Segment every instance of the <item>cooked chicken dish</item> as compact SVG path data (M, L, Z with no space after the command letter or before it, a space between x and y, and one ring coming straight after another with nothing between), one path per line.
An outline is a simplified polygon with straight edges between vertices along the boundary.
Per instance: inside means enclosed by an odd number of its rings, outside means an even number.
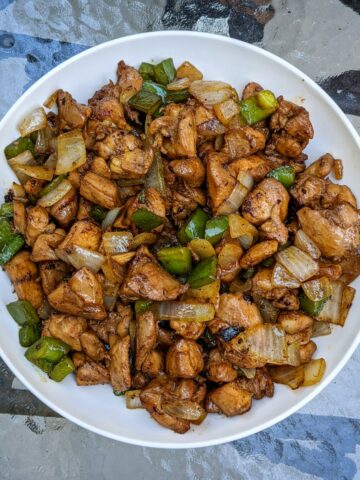
M251 81L240 94L224 81L203 80L203 74L187 60L176 69L171 58L154 65L143 62L138 69L119 61L116 80L101 87L86 104L79 104L68 91L58 90L40 107L29 113L19 125L20 137L5 147L6 160L17 176L0 208L0 260L19 298L6 307L19 326L19 340L27 359L58 383L72 373L78 386L109 385L115 395L123 395L128 409L144 408L157 423L178 433L186 433L193 424L200 425L209 413L230 416L245 414L255 401L274 395L274 383L286 384L293 389L314 385L322 379L326 366L325 358L316 358L316 337L331 334L331 325L344 326L356 290L349 285L360 272L360 218L355 197L349 188L336 182L342 178L342 161L327 153L308 163L304 150L315 134L307 110Z

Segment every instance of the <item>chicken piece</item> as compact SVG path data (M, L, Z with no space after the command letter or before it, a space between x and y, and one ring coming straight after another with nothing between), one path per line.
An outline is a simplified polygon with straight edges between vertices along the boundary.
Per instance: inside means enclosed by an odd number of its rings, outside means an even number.
M205 324L198 322L191 322L178 320L170 320L170 326L177 334L186 339L198 340L204 332L205 328Z
M75 101L69 93L62 90L57 90L57 100L58 112L59 126L60 130L65 131L76 129L82 129L84 126L87 119L91 113L91 108L87 106L81 104Z
M258 83L254 82L249 82L244 88L242 94L242 100L245 100L253 96L257 93L263 90L263 88Z
M286 333L291 334L295 334L303 330L313 326L313 319L309 316L301 312L282 312L279 316L277 322L283 328Z
M271 154L274 150L281 155L292 158L296 158L300 156L304 147L302 145L299 141L290 136L288 136L283 131L280 135L276 134L272 134L270 142L269 142L265 151L266 154Z
M89 322L89 326L97 335L104 343L109 343L109 336L116 334L121 337L128 335L129 331L130 322L132 319L132 310L131 306L125 306L119 303L117 303L117 312L110 312L105 320L100 321L90 320Z
M161 348L167 349L177 341L178 337L174 331L165 329L160 327L158 327L158 341Z
M266 368L267 367L256 368L255 378L249 379L244 377L240 377L237 381L237 385L241 388L248 391L253 397L253 398L257 400L261 399L265 396L272 397L274 393L274 385L272 380Z
M209 358L208 362L206 366L206 371L208 380L215 383L224 383L231 382L237 378L238 374L237 370L234 369L229 361L223 359L218 349L214 349L210 351Z
M262 297L269 300L279 300L288 292L287 288L281 287L274 287L272 283L272 268L265 268L260 270L256 273L252 279L252 291L253 295L257 296Z
M343 260L341 264L335 264L322 261L319 262L319 271L316 277L320 278L325 276L332 281L336 281L342 276L343 272L346 273L346 271L343 267L343 262L350 259L350 269L354 274L357 270L360 271L360 256L356 255ZM354 279L359 275L356 272Z
M101 320L106 317L106 311L103 302L103 294L100 282L95 274L85 267L83 267L74 274L68 282L63 282L53 291L48 296L48 301L52 307L61 312L82 316L89 319Z
M136 349L135 368L140 371L142 368L143 363L151 351L155 348L157 340L157 323L155 315L152 311L145 311L137 316L136 323L136 333L135 337L136 345Z
M298 219L304 231L316 244L324 257L343 257L360 246L360 215L350 204L341 204L332 209L313 210L307 207L303 208L297 212Z
M191 107L184 105L171 103L165 108L164 115L154 120L150 125L149 130L149 134L155 136L155 146L161 149L162 152L170 158L187 157L196 157L197 132L194 113Z
M171 213L173 218L176 225L181 225L183 220L189 217L192 212L199 206L197 205L205 206L207 201L206 197L204 193L200 188L192 187L185 183L179 183L172 188L170 193L171 197Z
M130 350L130 336L128 335L122 338L111 334L110 337L110 366L109 370L110 374L111 384L114 390L119 393L128 390L131 386Z
M249 172L254 180L256 182L260 182L266 176L269 171L273 169L272 163L264 157L256 155L250 155L252 156L238 158L229 164L229 170L233 175L237 177L240 172Z
M88 172L82 179L80 185L80 195L81 195L88 200L105 208L110 210L120 205L120 197L118 187L114 181L91 172Z
M118 64L117 70L118 82L117 82L121 90L122 95L129 92L130 96L131 97L141 89L143 83L143 79L138 70L132 67L126 65L126 64L122 59Z
M41 329L41 336L46 336L50 337L51 335L49 328L50 318L49 318L45 320L42 320Z
M64 240L59 244L58 248L61 250L71 250L73 247L75 245L95 251L99 249L102 236L102 232L99 226L93 222L89 220L82 220L73 224Z
M299 310L300 306L299 298L297 296L294 292L290 291L288 291L281 299L275 300L272 302L273 306L279 309L290 310Z
M174 381L168 380L164 377L158 377L150 382L140 394L140 399L144 407L149 413L153 419L161 425L174 431L177 433L186 433L190 427L190 422L168 414L163 410L162 405L164 394L167 390L174 394L175 386L176 385Z
M263 223L259 228L260 236L265 239L270 240L276 240L280 244L284 245L288 240L288 229L282 221L280 215L281 208L279 204L275 204L271 211L270 219Z
M23 235L25 234L26 226L26 210L25 203L19 200L14 199L12 203L13 205L13 215L14 213L13 219L15 231Z
M44 297L41 285L38 280L39 278L39 273L37 265L30 260L30 252L26 251L20 251L6 264L4 268L10 279L20 300L28 300L36 310L40 307L43 302Z
M55 253L56 248L64 239L66 235L64 231L60 229L56 229L53 233L47 234L42 234L38 236L33 246L31 254L31 260L36 262L49 261L54 261L59 260Z
M130 328L130 325L133 320L133 311L131 307L131 305L123 305L119 303L117 305L117 314L119 318L119 321L116 327L116 334L121 337L125 337L129 332Z
M91 219L90 215L90 211L92 207L92 203L86 200L82 197L79 197L79 204L77 213L76 218L78 220L87 220Z
M230 294L225 293L225 294L220 295L220 300L218 308L216 310L216 316L221 320L228 325L236 327L247 328L263 323L263 321L259 311L255 303L245 294L244 296L242 293Z
M306 344L301 346L299 350L300 359L300 363L303 364L307 363L311 360L313 355L317 349L317 345L312 341L311 340Z
M54 224L49 224L49 215L45 208L40 206L35 206L27 209L27 222L26 226L25 235L26 242L29 246L33 246L36 240L40 234L47 233L52 233L56 228Z
M183 180L187 182L188 185L195 187L201 186L204 181L205 177L205 168L201 160L197 156L192 158L172 160L169 164L170 169L174 172L176 176Z
M46 295L49 295L69 273L70 269L69 265L60 260L44 261L39 264L39 269L42 287Z
M164 371L165 364L164 359L163 353L159 350L152 350L146 357L142 365L142 369L143 373L151 377L151 378L155 378Z
M135 372L132 376L132 388L137 389L144 389L149 383L151 381L147 375L146 375L142 372Z
M271 218L271 214L274 204L280 204L280 211L279 213L281 221L284 221L287 215L289 200L289 195L283 184L272 178L266 178L260 183L246 197L242 205L242 211L244 218L254 225L259 225Z
M312 326L292 334L286 334L286 340L287 344L291 344L296 343L300 345L305 345L310 341L312 334Z
M109 370L104 366L102 364L87 360L87 361L76 370L76 382L78 386L89 386L101 384L110 384L110 377Z
M181 339L169 348L166 357L166 370L170 377L189 378L194 378L204 369L204 361L201 347L195 341L186 339Z
M72 360L76 369L77 369L85 364L87 360L86 355L82 352L72 352Z
M238 240L229 238L226 234L216 247L216 252L218 257L217 270L217 278L224 282L230 282L234 280L237 276L241 270L240 263L243 252L243 250Z
M303 174L304 175L315 176L321 178L325 178L330 174L334 164L334 159L332 155L328 153L326 153L317 160L307 167Z
M183 285L169 274L155 262L146 247L140 247L130 264L126 278L120 289L120 294L127 298L133 299L144 298L155 301L172 300L176 299L187 290L187 286Z
M278 248L278 242L275 240L268 240L257 243L248 249L242 257L240 261L240 265L242 269L247 269L256 265L260 263L267 258L271 257L277 252Z
M93 97L88 101L92 109L92 114L86 126L87 131L85 135L87 142L87 148L93 144L93 140L102 138L116 127L124 131L129 131L130 127L126 122L123 105L119 102L121 90L119 86L110 81L108 84L103 86L100 90L96 91Z
M226 158L223 154L213 153L208 155L206 166L206 170L208 190L208 194L210 198L210 205L215 215L218 209L228 198L231 194L236 184L236 179L230 171L226 162Z
M78 198L76 189L73 186L62 198L49 208L50 215L56 219L58 223L61 227L67 227L76 217L77 212L78 208Z
M230 159L234 160L240 157L246 157L255 154L256 152L264 149L266 139L264 134L260 131L248 126L231 130L225 133L224 138L225 145L224 147L224 151L229 154Z
M207 396L206 403L206 410L209 402L216 405L221 412L222 413L229 417L242 414L250 410L252 403L252 394L239 386L236 380L223 385L210 392Z
M357 208L357 202L355 197L350 188L345 185L334 184L328 180L326 182L326 188L325 195L321 199L321 206L325 208L331 208L338 204L347 202L355 208Z
M23 185L23 187L26 193L30 196L38 197L39 194L43 188L46 182L47 181L33 178L29 178Z
M50 332L52 336L61 340L66 343L70 346L72 350L82 351L82 346L80 340L81 335L87 330L87 322L84 318L77 316L66 315L60 314L53 314L50 318L48 327Z
M82 349L86 355L90 358L95 361L101 361L108 357L108 354L103 344L99 339L95 333L91 331L86 331L80 334L80 342Z

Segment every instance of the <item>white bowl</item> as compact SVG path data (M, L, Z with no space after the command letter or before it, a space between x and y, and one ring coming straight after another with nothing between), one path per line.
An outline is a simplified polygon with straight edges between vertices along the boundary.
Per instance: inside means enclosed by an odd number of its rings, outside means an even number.
M246 82L255 81L290 100L305 106L310 113L316 136L306 150L311 162L327 151L344 160L344 183L350 186L357 197L360 190L360 143L356 132L343 113L325 92L303 73L283 60L257 47L232 39L201 33L169 31L141 34L114 40L89 49L58 66L33 85L14 105L0 123L0 153L2 164L1 186L5 193L14 177L3 155L3 148L18 135L16 126L27 113L40 104L54 91L59 88L70 91L77 100L84 102L98 89L110 79L115 79L116 64L121 58L131 65L138 66L141 61L156 61L173 56L176 66L185 60L191 61L203 72L206 79L224 80L234 86L240 93ZM269 427L295 412L316 396L335 376L343 368L360 341L357 314L360 298L357 294L344 329L336 328L331 336L315 339L318 346L316 357L324 357L328 363L325 376L319 385L294 391L276 384L274 398L253 402L252 410L244 415L232 418L216 415L209 415L201 426L194 426L186 435L179 435L160 426L143 410L126 410L123 398L114 396L109 386L77 387L72 375L59 384L49 380L26 360L18 341L18 326L9 315L5 307L14 297L10 283L5 273L0 272L0 313L1 319L0 354L15 375L42 401L61 415L83 427L110 438L138 445L166 448L204 447L242 438ZM354 287L359 287L360 281L356 281Z

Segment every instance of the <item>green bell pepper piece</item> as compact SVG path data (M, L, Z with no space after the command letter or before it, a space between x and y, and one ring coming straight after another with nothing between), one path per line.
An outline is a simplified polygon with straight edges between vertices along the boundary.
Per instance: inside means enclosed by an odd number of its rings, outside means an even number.
M205 239L209 241L212 245L213 244L217 243L222 237L225 232L228 228L228 217L224 216L220 216L212 218L206 222L205 233Z
M255 268L251 267L247 269L242 271L241 273L241 277L246 280L252 278L254 276L255 272Z
M275 260L274 257L270 257L261 262L261 265L265 267L271 267L275 264Z
M215 256L204 259L198 263L189 275L188 282L191 288L199 288L213 282L216 278L216 274L217 260Z
M193 239L200 238L204 238L206 224L209 218L207 214L201 209L197 208L192 214L189 219L180 230L178 233L178 238L182 244L186 244Z
M148 81L144 81L143 85L142 86L142 90L153 93L154 94L161 98L163 103L165 103L167 92L164 86L154 82Z
M153 302L149 300L141 299L135 301L135 312L136 316L150 309L153 304Z
M18 325L23 326L27 324L34 325L39 325L40 320L36 311L30 302L26 300L20 300L9 303L6 307L9 313L12 317L18 324Z
M157 95L151 92L141 89L141 90L132 97L131 97L129 101L129 105L137 110L141 111L145 113L151 113L155 112L162 103L162 99Z
M179 103L184 102L188 99L189 95L189 93L187 89L182 89L184 90L174 91L167 91L166 99L166 103Z
M176 71L172 58L169 58L164 60L158 64L154 66L154 74L156 82L160 83L161 84L166 85L172 81L175 77Z
M280 182L285 188L289 188L294 184L295 178L295 171L293 167L288 165L289 166L281 166L274 169L267 174L267 177L273 178Z
M27 150L29 150L34 156L34 144L29 137L20 137L5 147L4 152L7 160L8 160L17 156Z
M260 121L266 118L272 114L278 107L278 103L275 96L271 91L266 90L257 93L253 96L246 99L240 102L240 113L242 117L249 126Z
M169 273L177 275L182 275L186 274L190 272L192 263L191 258L191 252L188 248L184 247L167 247L163 248L157 252L157 257L161 264Z
M22 347L29 347L36 341L40 338L41 334L40 327L30 323L26 324L19 329L19 342Z
M0 265L3 265L9 261L23 246L25 242L22 236L13 232L10 224L8 220L4 218L0 218Z
M154 65L151 64L146 62L142 62L138 70L140 74L144 80L153 80L155 75L154 70Z
M25 357L31 362L39 360L45 360L54 364L58 362L65 355L70 351L70 346L58 339L50 337L43 336L27 349L25 353Z
M90 217L92 218L99 223L102 223L108 211L102 207L98 205L95 205L91 207L89 213Z
M145 208L140 208L133 213L131 217L131 221L139 228L144 231L150 231L164 223L164 218L157 215Z
M39 196L40 198L46 195L56 188L62 181L66 176L67 175L63 174L56 177L49 183L40 191Z
M32 363L43 371L48 374L50 373L54 366L54 364L53 363L46 360L44 360L38 359L40 360L35 360L30 363Z
M300 304L300 309L302 310L309 315L313 317L315 317L320 314L320 313L324 306L327 300L328 299L323 299L319 301L313 301L308 298L305 294L304 292L301 292L299 296Z
M73 362L70 357L66 356L65 356L53 367L49 374L49 377L53 380L57 382L60 382L75 369L74 363Z
M5 203L0 206L0 217L5 218L13 218L14 211L13 210L13 204L11 203Z

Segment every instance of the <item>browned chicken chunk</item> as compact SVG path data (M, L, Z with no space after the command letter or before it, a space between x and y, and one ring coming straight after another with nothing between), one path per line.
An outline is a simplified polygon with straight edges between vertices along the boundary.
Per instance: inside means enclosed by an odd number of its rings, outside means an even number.
M76 373L76 382L78 386L88 386L102 384L110 384L110 376L109 371L106 367L99 363L93 362L95 361L86 360L84 364L77 368Z
M260 313L255 303L254 303L247 297L240 293L234 294L222 294L220 297L220 302L216 312L217 317L227 323L228 325L245 328L263 323Z
M261 368L256 369L255 377L250 379L244 377L240 377L237 381L237 385L241 388L248 391L253 397L255 399L259 400L265 396L272 397L274 392L274 385L270 376L266 368L265 367Z
M178 334L184 338L188 339L197 340L203 333L205 329L205 325L203 323L197 322L180 321L172 320L170 323L170 327Z
M252 395L246 390L239 386L236 380L234 381L223 385L210 392L207 396L207 403L210 402L216 405L220 411L222 413L229 417L242 414L246 412L251 408L252 400Z
M204 369L204 364L201 347L193 340L181 339L171 346L166 355L166 370L171 377L188 378L194 378Z
M45 294L49 295L69 273L70 270L68 265L62 261L58 260L54 260L52 261L48 261L40 262L39 267L40 276L43 289Z
M176 176L187 182L189 186L197 187L201 186L204 180L205 176L205 168L201 160L197 156L192 158L172 160L169 164L170 169L174 172Z
M155 348L157 340L157 323L155 315L152 311L146 311L138 315L136 321L136 353L135 366L137 370L141 370L144 361L151 351Z
M75 188L73 187L62 198L49 208L49 212L52 217L56 220L61 227L67 227L76 217L78 209L78 198L77 193Z
M120 197L118 187L114 181L91 172L89 172L81 179L80 190L80 194L88 200L110 210L120 205Z
M54 232L55 228L56 228L54 224L49 224L49 215L45 208L38 206L27 208L27 221L25 233L25 238L28 245L33 246L36 240L41 234Z
M103 344L99 339L95 333L91 331L84 331L80 336L80 341L82 349L86 355L90 358L95 361L101 361L107 358L108 354Z
M59 125L60 129L65 131L75 129L81 129L84 125L87 119L91 113L91 108L80 104L74 100L72 96L69 93L62 90L58 90L57 95L57 103L59 115Z
M38 236L33 246L31 254L31 260L36 262L49 261L56 261L58 258L55 252L55 250L64 239L66 235L64 231L60 229L56 229L53 233L46 234L42 234Z
M113 389L117 392L123 392L127 390L131 387L130 355L130 336L128 335L122 338L115 335L110 335L110 367L109 369L111 382Z
M87 322L84 318L75 316L60 314L53 314L50 318L48 327L50 332L52 336L61 340L70 345L73 350L78 351L82 351L82 346L80 340L81 335L87 330Z
M238 374L237 370L235 370L229 361L223 359L218 349L213 349L210 353L208 362L206 366L206 372L208 380L215 383L224 383L231 382L237 378Z
M73 224L65 238L58 247L59 249L67 251L67 249L71 250L74 245L75 245L92 250L97 251L99 248L102 236L101 228L90 220L82 220Z

